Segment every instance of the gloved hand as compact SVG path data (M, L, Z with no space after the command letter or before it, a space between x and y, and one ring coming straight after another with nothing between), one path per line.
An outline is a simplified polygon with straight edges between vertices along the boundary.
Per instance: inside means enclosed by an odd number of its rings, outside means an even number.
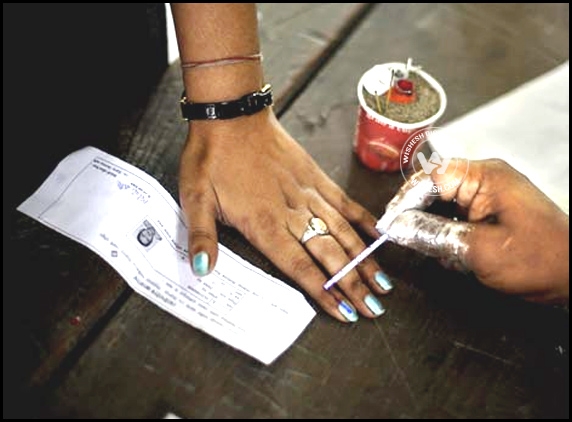
M467 213L467 221L458 221L420 211L431 203L434 192L426 193L424 198L417 193L410 202L418 201L416 206L403 205L399 208L399 197L403 198L414 187L409 183L404 185L398 194L388 205L387 211L376 227L381 231L387 232L390 240L400 245L411 248L456 268L472 271L483 284L506 293L519 295L528 300L546 303L568 303L569 296L569 217L523 175L502 160L484 160L480 161L452 160L448 168L456 169L441 175L434 171L430 177L435 186L441 186L448 180L461 180L460 184L453 189L437 192L438 198L445 201L455 200L462 210ZM424 189L431 188L429 183Z

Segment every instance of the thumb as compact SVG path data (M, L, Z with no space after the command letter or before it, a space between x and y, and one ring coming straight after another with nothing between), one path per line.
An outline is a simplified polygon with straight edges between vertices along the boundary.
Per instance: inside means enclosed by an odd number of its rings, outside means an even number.
M396 217L386 232L390 240L398 244L415 250L427 256L438 258L447 262L453 267L465 270L469 269L467 261L469 246L469 235L475 228L475 224L456 221L419 210L406 210Z
M211 190L207 193L201 192L194 192L181 198L181 204L187 218L188 226L188 242L189 256L192 270L195 275L200 277L205 276L211 272L215 265L218 257L218 241L216 227L216 199Z

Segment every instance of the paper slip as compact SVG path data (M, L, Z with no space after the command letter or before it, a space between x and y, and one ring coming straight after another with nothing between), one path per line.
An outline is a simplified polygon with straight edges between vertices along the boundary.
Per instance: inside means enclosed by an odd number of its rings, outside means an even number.
M301 293L249 263L219 243L218 262L213 272L205 277L195 277L191 270L187 250L187 230L181 210L169 193L153 178L141 170L115 157L93 147L88 147L71 154L63 160L34 194L19 206L18 210L96 252L112 266L135 291L186 323L269 365L294 342L315 316L315 312Z

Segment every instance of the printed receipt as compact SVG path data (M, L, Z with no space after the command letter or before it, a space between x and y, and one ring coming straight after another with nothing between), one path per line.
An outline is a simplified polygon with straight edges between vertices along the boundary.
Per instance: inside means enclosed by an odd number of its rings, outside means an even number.
M88 147L71 154L62 161L36 192L19 206L18 210L96 252L112 266L134 290L161 308L196 328L266 364L270 364L294 342L315 316L315 312L301 293L244 260L219 243L219 254L215 270L206 277L197 277L191 272L187 250L187 229L181 209L167 191L153 178L141 170L115 157L93 147Z

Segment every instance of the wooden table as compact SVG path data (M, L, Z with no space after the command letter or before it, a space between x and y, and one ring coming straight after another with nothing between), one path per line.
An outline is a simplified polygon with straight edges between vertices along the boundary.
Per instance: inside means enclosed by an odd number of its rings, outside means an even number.
M21 215L11 221L10 256L25 265L4 277L4 412L14 416L82 418L161 418L169 411L186 418L567 418L569 414L569 314L567 310L529 304L485 289L471 277L445 270L432 260L391 244L383 248L375 255L397 286L383 301L388 311L382 318L345 326L320 311L299 339L272 365L266 366L178 320L135 293L102 259L78 244ZM379 174L363 167L351 151L357 108L355 87L362 73L378 62L405 61L409 56L440 81L448 95L448 108L439 125L453 119L568 60L569 4L355 4L260 4L262 41L267 79L275 86L277 113L287 129L307 149L328 174L354 198L378 216L401 183L401 174ZM177 158L187 130L180 120L177 101L182 89L179 67L175 64L169 68L134 130L126 132L119 149L122 158L152 174L177 198ZM220 242L268 272L290 282L234 230L221 228Z

